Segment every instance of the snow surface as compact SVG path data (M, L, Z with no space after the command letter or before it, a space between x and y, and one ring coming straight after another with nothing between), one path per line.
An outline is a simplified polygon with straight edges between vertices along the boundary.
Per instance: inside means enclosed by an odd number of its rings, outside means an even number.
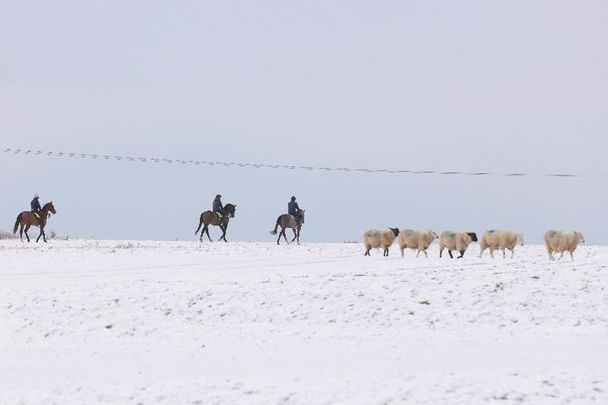
M277 246L271 243L227 243L100 241L52 241L48 245L0 241L0 403L225 403L278 404L487 403L608 403L608 247L581 246L573 261L549 262L542 246L519 247L513 260L478 258L476 244L462 260L439 259L436 244L430 250L428 260L410 251L402 259L394 245L389 259L376 252L366 259L361 244L312 244Z

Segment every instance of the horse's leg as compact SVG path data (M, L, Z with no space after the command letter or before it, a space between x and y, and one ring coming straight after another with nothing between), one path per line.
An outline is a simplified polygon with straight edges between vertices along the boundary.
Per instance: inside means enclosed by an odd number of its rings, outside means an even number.
M281 233L283 236L287 244L289 244L290 243L287 238L286 235L286 228L283 228Z
M209 233L209 225L205 225L205 226L204 230L210 242L212 242L212 240Z
M223 239L226 243L227 241L226 237L227 229L227 224L222 227L223 234L221 238L219 239L221 240Z
M24 226L21 222L20 227L20 239L22 243L23 241L23 236Z
M292 244L295 240L296 241L298 234L297 235L297 230L294 228L292 228L294 235L293 239L292 240Z
M31 225L29 224L28 223L25 227L24 232L26 236L28 242L30 242L30 239L28 233L29 228L30 230Z
M44 231L44 226L42 225L40 225L40 232L38 238L37 237L36 242L37 244L42 236L44 242L47 243Z
M298 227L297 234L297 242L298 246L300 243L300 239L299 241L301 231L301 227L302 226Z

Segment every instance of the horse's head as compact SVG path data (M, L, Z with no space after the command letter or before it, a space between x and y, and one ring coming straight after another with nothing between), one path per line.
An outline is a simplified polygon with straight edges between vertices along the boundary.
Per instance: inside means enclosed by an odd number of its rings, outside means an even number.
M300 214L301 219L301 223L304 224L305 220L305 211L304 209L300 209L299 212L301 215Z
M45 204L42 210L43 211L49 212L53 214L56 214L56 211L54 206L52 202L48 202L50 203Z
M236 217L235 216L236 207L237 205L229 203L224 206L224 209L228 215L232 218Z

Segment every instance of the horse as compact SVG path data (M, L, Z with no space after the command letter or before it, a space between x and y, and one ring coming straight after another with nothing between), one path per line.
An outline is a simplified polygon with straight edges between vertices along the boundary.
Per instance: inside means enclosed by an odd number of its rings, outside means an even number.
M31 226L36 226L40 227L40 234L36 240L37 243L42 236L45 243L47 242L44 229L46 225L50 213L56 214L56 210L51 201L43 206L42 210L38 213L39 217L30 211L24 211L18 215L13 230L13 234L16 234L18 228L20 225L20 238L22 242L24 231L28 242L31 242L27 232Z
M222 220L218 215L218 214L212 211L206 211L201 214L200 219L199 226L195 232L195 236L204 224L204 226L201 231L200 240L202 243L204 234L206 233L210 241L212 242L208 229L209 225L219 226L223 233L219 240L220 242L222 239L227 243L226 236L227 229L228 227L229 219L235 217L235 212L237 205L228 203L224 207L225 215Z
M281 231L279 234L277 241L277 245L280 245L281 234L287 243L290 243L286 236L286 228L291 228L294 233L294 237L291 242L297 241L298 244L301 244L299 239L302 226L304 223L304 218L305 210L301 209L299 211L301 214L301 220L302 221L298 222L295 217L289 214L284 214L278 217L276 223L274 230L269 233L276 236L278 227L281 226Z

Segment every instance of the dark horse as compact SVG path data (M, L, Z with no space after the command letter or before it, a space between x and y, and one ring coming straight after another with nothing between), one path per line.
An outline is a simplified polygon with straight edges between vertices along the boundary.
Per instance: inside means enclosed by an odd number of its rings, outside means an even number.
M28 242L31 242L27 232L31 226L40 226L40 234L36 240L37 243L42 235L44 242L47 242L44 229L46 225L50 213L57 214L52 202L49 203L45 204L41 211L37 214L41 217L37 217L32 211L25 211L19 214L14 225L13 233L16 234L18 228L20 225L20 238L22 242L24 231Z
M270 232L272 235L276 235L279 226L281 226L281 232L280 232L277 240L277 244L280 245L281 234L289 245L289 242L286 236L286 228L291 228L294 233L294 237L291 242L297 241L298 245L300 243L299 239L301 230L305 215L305 210L301 209L299 211L301 214L301 220L302 221L298 222L295 217L289 214L284 214L278 217L276 223L274 230Z
M210 211L206 211L201 214L200 219L199 225L195 233L195 236L204 224L204 226L201 231L200 240L202 243L204 234L206 233L210 241L212 241L208 229L209 225L219 226L223 233L219 240L221 241L223 239L227 243L226 236L226 232L228 227L229 219L235 217L236 205L228 203L224 207L225 215L222 222L217 213Z

